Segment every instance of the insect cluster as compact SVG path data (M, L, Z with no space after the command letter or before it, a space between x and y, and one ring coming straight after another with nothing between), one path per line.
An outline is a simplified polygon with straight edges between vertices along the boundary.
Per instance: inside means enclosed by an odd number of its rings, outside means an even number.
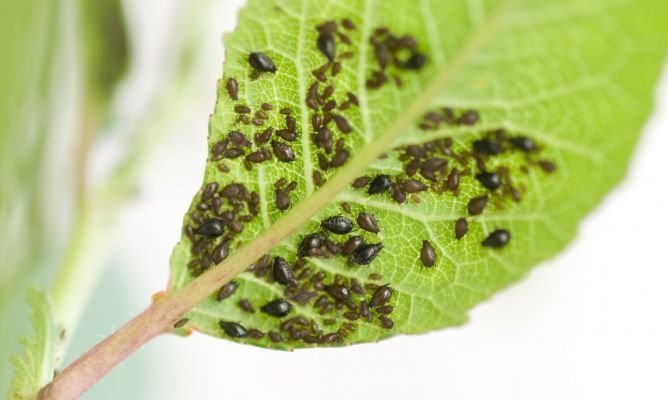
M381 238L382 224L372 212L341 202L342 213L324 217L316 227L299 239L292 254L265 254L242 274L274 288L272 297L261 301L249 299L242 294L246 280L240 279L224 284L215 295L216 302L235 307L252 321L257 321L254 316L262 316L262 324L253 327L231 320L219 320L220 332L226 337L275 343L309 345L341 344L362 325L388 331L394 328L392 316L396 302L395 290L373 268L382 258L384 247ZM242 166L249 172L262 163L289 164L298 159L302 140L310 140L317 160L311 179L315 186L322 186L336 169L345 165L351 154L347 138L356 131L348 113L361 103L354 92L337 93L337 76L342 73L346 61L355 57L352 37L358 31L350 19L327 21L315 27L313 45L324 62L311 72L312 77L302 98L308 112L309 126L302 126L293 115L295 109L266 103L251 105L241 103L239 80L230 76L224 83L235 117L235 129L226 132L211 147L209 160L221 173L232 175L230 165ZM511 135L496 129L464 147L447 138L405 146L392 150L403 166L402 173L361 176L351 186L369 196L387 197L397 204L419 203L421 195L460 195L460 183L465 180L475 180L480 187L480 194L469 198L465 215L454 222L454 236L458 241L468 233L470 219L483 213L490 203L499 206L506 200L521 201L522 188L514 185L509 167L487 168L488 160L510 152L521 152L527 160L524 170L537 166L548 172L555 171L554 163L538 158L541 148L527 136ZM215 182L205 184L187 218L184 230L191 245L190 274L195 277L225 259L238 244L245 226L254 222L260 213L260 195L240 182L232 181L224 187ZM388 84L403 86L402 75L418 73L428 64L428 56L419 49L418 41L410 35L396 35L381 26L368 38L373 50L371 74L366 80L367 90L379 90ZM442 108L426 114L419 123L420 130L433 131L445 126L474 127L482 120L477 111ZM247 59L251 81L280 73L280 63L275 63L270 54L253 49ZM273 185L273 200L276 210L283 212L291 208L299 182L280 177ZM438 267L439 254L431 241L422 239L416 259L426 269ZM501 228L490 233L481 243L485 247L500 248L508 244L512 234ZM333 273L322 267L321 261L339 257L351 272ZM189 321L185 318L174 323L174 328L183 328ZM271 121L280 121L279 126L272 126ZM267 317L273 326L267 329Z

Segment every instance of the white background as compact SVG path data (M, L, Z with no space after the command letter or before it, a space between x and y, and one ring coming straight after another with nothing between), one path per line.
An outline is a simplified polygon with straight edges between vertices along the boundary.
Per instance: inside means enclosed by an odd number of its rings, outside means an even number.
M317 349L290 353L265 350L231 343L196 334L186 339L168 336L157 339L104 379L86 398L93 399L141 398L146 399L405 399L668 399L668 226L667 188L668 120L668 79L663 80L654 117L648 124L626 180L584 222L577 238L561 256L537 268L528 278L474 309L468 325L419 336L399 337L376 344L359 345L341 349ZM221 66L220 32L232 30L240 0L233 0L214 7L209 21L201 21L210 34L205 44L210 55L202 71L202 95L188 113L189 119L173 129L177 132L164 144L143 175L139 193L121 217L109 269L75 341L74 354L83 351L145 307L151 294L163 289L168 276L168 257L179 235L182 216L200 183L205 159L207 119L214 103L214 87ZM163 1L127 2L132 12L131 23L142 39L136 51L138 70L129 85L147 85L154 71L159 69L159 55L165 49L164 34L176 12Z

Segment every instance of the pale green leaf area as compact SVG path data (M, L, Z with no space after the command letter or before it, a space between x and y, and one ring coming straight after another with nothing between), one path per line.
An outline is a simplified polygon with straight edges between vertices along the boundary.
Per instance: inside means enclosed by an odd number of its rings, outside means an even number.
M376 341L397 334L420 333L465 323L469 309L527 274L531 267L561 251L575 235L578 223L622 177L637 139L652 108L652 92L663 63L668 35L668 4L661 0L621 1L454 0L372 1L251 0L240 16L237 30L225 38L227 55L209 135L210 150L235 129L251 138L268 127L285 128L287 122L278 110L288 106L296 120L297 140L290 143L297 156L288 164L275 158L246 169L242 157L207 162L204 185L216 181L220 188L237 181L259 196L257 217L244 206L238 215L252 215L233 239L231 252L282 218L275 202L275 182L283 177L297 186L290 194L293 209L318 189L312 177L319 170L318 149L312 140L311 109L306 106L307 93L315 78L311 72L327 61L316 46L318 24L335 19L352 44L336 39L341 73L320 85L321 93L330 82L336 90L332 97L340 106L349 90L359 98L359 107L333 111L349 120L353 132L344 135L333 122L329 124L335 141L342 137L351 157L364 158L373 141L388 135L409 109L423 114L450 106L458 116L465 110L478 110L481 119L476 125L446 124L431 130L420 129L415 120L386 151L387 157L371 162L359 175L389 174L396 181L406 178L403 146L451 138L454 156L440 156L463 172L458 192L429 190L410 196L406 204L398 204L388 192L375 195L350 187L339 194L298 232L277 245L269 255L284 257L294 268L297 248L305 235L320 231L320 221L332 215L346 215L354 221L359 212L373 213L381 229L378 234L362 231L357 224L349 235L328 235L337 244L356 234L385 247L370 265L349 265L345 256L307 257L297 275L310 268L310 277L300 276L298 284L317 295L303 305L291 298L292 311L281 319L259 311L270 300L289 297L285 287L273 281L271 270L264 276L248 271L235 278L239 288L229 297L219 302L214 294L189 313L186 328L229 339L219 325L220 319L265 333L233 340L255 345L283 349ZM414 35L429 60L419 72L389 66L388 71L401 77L401 87L391 81L379 89L367 89L366 81L378 66L369 38L378 27L387 27L395 36ZM484 157L489 172L505 168L522 197L517 203L502 188L492 194L472 176L481 170L471 156L471 143L501 128L508 137L527 136L537 143L540 149L527 155L506 145L501 155ZM325 287L336 281L349 288L353 278L364 284L389 285L393 290L390 315L394 327L382 327L380 311L372 309L370 319L355 319L348 308L330 296ZM193 242L185 234L172 255L170 291L180 288L190 281L201 257L193 254ZM277 64L277 74L265 73L253 80L247 56L253 51L263 52ZM252 110L251 119L265 101L274 107L261 127L240 122L234 107L247 104ZM480 245L495 229L507 229L513 237L505 247L494 249ZM487 194L492 200L480 216L466 216L469 199ZM435 266L427 269L419 259L423 239L431 242L437 255ZM454 237L454 224L459 217L468 217L469 231L460 241ZM356 311L362 301L369 302L375 290L372 285L363 295L351 293L350 300ZM306 318L296 337L281 323L298 316ZM233 77L239 82L239 101L232 101L226 90L227 79ZM197 229L195 212L202 199L199 192L184 223ZM551 174L536 166L536 160L549 160L557 167ZM309 278L323 271L323 287L317 290ZM341 18L350 18L358 28L350 31L341 27ZM238 303L247 298L256 312L243 311ZM280 343L274 343L266 334L271 331L282 334ZM213 216L211 208L199 212L204 218ZM350 204L351 215L342 210L342 202ZM330 179L338 168L321 172ZM219 170L221 162L231 169L227 174ZM413 178L430 185L418 172ZM255 143L244 154L259 150ZM330 343L323 336L336 333ZM339 57L348 50L353 58ZM218 237L208 251L222 242ZM223 211L231 208L223 199ZM371 273L383 276L373 281Z
M33 327L32 336L23 338L22 342L24 349L22 356L13 356L12 361L15 368L15 374L6 398L15 400L33 399L42 387L51 381L60 358L59 345L63 331L57 324L53 316L53 308L50 298L45 292L32 288L28 292L27 300L32 310L31 320Z

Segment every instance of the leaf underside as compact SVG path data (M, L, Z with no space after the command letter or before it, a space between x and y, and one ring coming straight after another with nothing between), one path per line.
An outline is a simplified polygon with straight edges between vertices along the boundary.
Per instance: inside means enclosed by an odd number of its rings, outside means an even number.
M525 275L531 267L560 251L574 235L579 220L621 179L642 125L652 107L652 89L660 70L666 45L667 7L664 1L539 1L469 0L363 1L251 0L240 15L238 29L225 38L227 57L209 132L210 152L203 185L185 219L183 236L172 256L170 290L178 290L225 255L220 246L229 245L230 253L278 221L284 212L277 206L296 208L347 161L346 156L363 158L373 141L385 136L408 109L419 109L422 116L405 129L381 159L370 160L366 169L348 180L368 176L337 195L295 234L287 238L225 288L206 299L179 324L179 332L193 330L260 346L285 349L376 341L400 333L417 333L465 323L468 309ZM368 245L383 244L375 259L359 248L347 257L340 250L352 236L361 236ZM354 225L350 233L336 234L320 225L331 216L346 216ZM296 276L288 285L275 281L273 264L276 257L284 259ZM258 73L249 63L250 52L259 52L270 58L278 71ZM290 304L288 316L278 317L261 310L268 303L281 298ZM327 67L326 54L317 45L320 34L322 43L336 42L335 62ZM320 234L320 246L300 248L311 234ZM238 83L238 100L232 100L231 77ZM265 144L259 135L272 126L272 138ZM329 35L328 21L336 21L336 32ZM241 132L251 143L247 145L231 131ZM469 229L459 240L455 232L463 233L463 217ZM332 136L330 153L328 134L320 129L326 124ZM345 219L335 226L347 231Z

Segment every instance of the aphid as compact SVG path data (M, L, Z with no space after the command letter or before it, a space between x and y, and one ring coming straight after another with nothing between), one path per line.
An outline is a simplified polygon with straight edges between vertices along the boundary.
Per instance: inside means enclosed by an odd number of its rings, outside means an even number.
M276 73L277 69L272 59L265 55L259 52L251 52L248 59L250 65L257 71L261 72L265 72Z
M312 73L317 80L324 83L325 82L327 82L327 77L325 74L325 73L318 71L313 71Z
M318 132L316 137L319 144L324 148L327 153L331 152L333 143L332 140L332 135L330 129L325 126L321 126Z
M195 231L196 234L210 238L214 238L222 235L224 231L225 222L220 219L214 218L210 218L205 220L203 224L198 227Z
M330 86L327 86L323 92L322 97L323 99L327 99L328 98L334 93L335 89L333 86L329 85Z
M312 248L313 249L320 248L322 245L324 240L323 236L319 233L313 233L308 235L303 238L298 250L298 257L302 258L308 256Z
M241 299L238 304L239 304L239 307L244 311L250 313L254 313L255 311L254 307L252 305L248 299Z
M470 215L478 215L482 214L487 205L489 200L488 196L484 195L470 199L467 205L467 210Z
M211 198L217 191L219 186L217 182L212 182L208 184L207 184L204 189L201 196L202 200L207 200Z
M393 328L394 324L393 320L383 315L380 316L381 326L386 329L390 329Z
M428 186L419 181L412 179L410 179L404 182L403 182L402 186L401 186L404 192L409 193L416 193L421 192L428 189Z
M224 157L230 159L234 159L239 157L243 155L244 153L245 152L241 149L237 148L230 148L232 149L227 149L223 154Z
M510 241L511 237L510 233L506 230L502 229L498 229L489 234L485 240L482 243L483 246L493 248L500 248L505 246Z
M320 187L324 185L326 182L320 171L314 171L313 174L313 180L316 185L316 186Z
M295 160L295 154L293 148L283 143L275 141L272 141L272 146L274 153L278 159L284 162L291 162Z
M275 281L281 284L286 286L290 285L294 285L296 281L295 274L286 260L279 256L275 256L272 269L272 274Z
M346 319L351 320L356 320L360 318L360 315L356 312L347 312L343 314Z
M376 308L376 312L380 313L381 314L389 314L393 312L393 307L388 305L389 306L381 306Z
M271 104L267 103L262 103L261 106L262 110L266 111L270 111L273 110L273 106Z
M422 68L427 63L427 58L425 54L421 53L415 53L409 57L407 61L403 65L403 69L414 70L418 70Z
M284 317L288 315L291 311L292 307L290 303L283 299L276 299L266 304L261 307L261 311L272 316L279 317Z
M455 223L455 236L457 240L459 240L464 236L465 236L468 231L469 227L466 218L463 218L463 217L458 219Z
M336 108L336 101L334 100L330 100L322 107L322 111L324 112L328 112Z
M351 132L353 130L352 129L347 119L340 115L334 115L333 117L334 121L337 126L337 127L341 132L346 134Z
M457 123L461 125L475 125L480 119L480 117L477 111L473 110L469 110L464 113L457 119Z
M371 195L383 193L389 189L392 183L390 176L386 175L377 175L371 182L367 193Z
M378 255L383 248L383 246L380 242L376 244L366 244L359 247L355 252L353 256L353 260L356 264L367 265L371 263Z
M248 335L249 337L259 339L264 337L264 333L263 333L257 329L252 328L254 329L248 329Z
M289 116L288 115L285 119L286 121L286 125L288 130L292 131L296 131L296 120L293 118Z
M281 129L276 131L277 136L278 136L287 141L294 141L297 139L297 135L296 131L292 131L288 129Z
M325 229L335 234L346 234L353 230L353 224L351 220L347 217L340 215L336 216L333 216L326 219L321 222L321 226Z
M358 225L364 230L370 232L375 233L379 233L380 231L378 224L373 214L364 212L358 215L357 220Z
M234 107L235 112L239 114L247 114L251 112L251 110L248 106L239 104Z
M274 331L270 331L268 334L269 337L272 342L277 343L281 342L282 341L282 337L279 333Z
M228 257L231 240L230 239L226 239L218 246L213 250L211 257L215 264L219 264Z
M334 37L331 33L321 33L317 40L317 46L321 53L326 56L327 59L331 62L333 61L336 55L336 43Z
M326 287L327 293L337 300L344 301L350 298L350 290L346 287L342 285L336 284L331 285Z
M433 267L437 258L435 250L431 244L428 240L423 240L421 249L420 254L420 259L422 263L425 267Z
M374 293L368 305L373 308L384 305L386 303L390 300L393 292L391 288L387 285L384 285L377 288Z
M228 139L223 139L215 144L212 148L212 154L217 155L222 155L225 151L229 143Z
M482 140L477 140L473 142L473 147L476 152L481 154L490 155L497 155L502 152L502 148L498 142L487 139L480 139Z
M275 193L276 199L276 205L279 210L284 211L291 207L291 200L289 195L288 192L283 189L276 189Z
M337 151L332 159L330 163L330 166L335 168L344 165L348 159L350 154L348 150L342 149L338 151Z
M229 78L227 81L226 85L226 89L231 99L235 101L238 100L238 90L239 88L237 80L234 78Z
M366 294L363 287L359 281L353 278L352 280L351 278L350 288L352 292L359 294L357 295L363 296Z
M476 174L475 178L486 188L493 191L497 189L501 186L502 182L500 175L496 173L486 172Z
M450 173L448 177L447 184L447 188L452 191L456 191L459 186L460 180L460 173L458 169L454 168Z
M341 207L344 211L345 212L349 214L352 213L352 208L348 202L343 202L342 204L341 202Z
M360 236L353 236L348 239L345 243L342 250L342 254L345 256L348 256L352 254L361 246L365 243L365 240Z
M359 189L364 187L370 183L371 182L371 178L366 176L362 176L355 179L352 184L353 188Z
M189 319L187 318L182 318L173 324L173 328L178 329L184 327L189 321Z
M383 276L377 273L372 273L367 277L371 280L381 280Z
M338 28L336 21L327 21L316 27L318 28L317 29L320 33L325 34L332 34L336 32Z
M541 160L537 162L541 168L544 172L549 173L553 173L556 169L556 165L550 161L545 160Z
M367 302L363 301L360 303L359 310L359 314L364 318L368 320L371 318L370 308Z
M220 290L218 292L216 298L216 300L220 302L221 301L231 296L235 292L238 287L238 285L235 281L231 281L222 286Z
M394 201L400 204L402 204L406 203L407 199L407 195L406 194L399 185L392 185L391 190L391 194Z
M264 149L262 150L253 152L249 154L245 157L246 160L253 163L261 163L268 160L270 156L267 151Z
M336 76L341 72L342 68L342 64L338 62L334 62L332 65L332 76Z
M356 25L349 19L347 18L345 18L341 21L344 28L350 30L354 30L356 29Z
M242 338L247 336L248 332L243 326L237 323L223 321L219 321L219 325L224 331L227 335L233 338Z

